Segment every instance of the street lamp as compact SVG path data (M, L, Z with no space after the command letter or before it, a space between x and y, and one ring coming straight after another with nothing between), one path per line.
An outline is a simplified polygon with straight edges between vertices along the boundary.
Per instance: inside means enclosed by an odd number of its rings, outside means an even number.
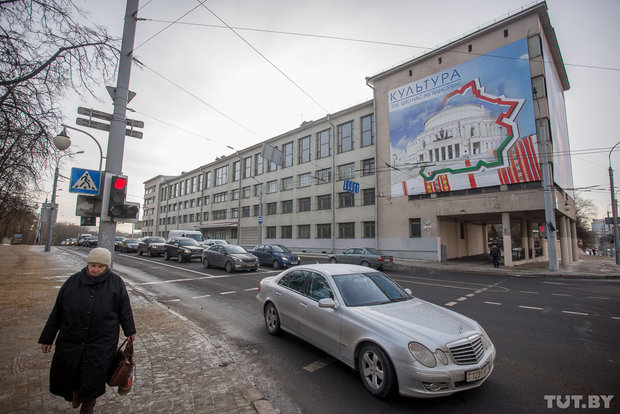
M618 141L611 149L608 156L609 164L609 168L610 186L612 207L613 219L613 227L615 254L615 261L617 265L620 265L620 249L618 249L617 245L619 241L619 234L617 220L617 207L615 195L615 190L613 176L613 170L611 166L611 155L613 151L620 143Z
M62 123L63 129L53 140L55 145L59 150L63 151L70 147L71 143L71 140L66 130L69 129L77 131L85 134L91 138L97 144L100 154L99 171L103 170L102 169L102 160L104 159L103 155L102 148L97 139L86 131L63 124Z
M53 188L48 220L48 229L46 242L44 251L48 253L51 249L53 227L53 220L55 213L56 208L57 210L56 200L57 184L59 172L59 164L61 159L65 157L84 153L84 151L77 151L79 152L64 154L60 155L57 159L54 175Z

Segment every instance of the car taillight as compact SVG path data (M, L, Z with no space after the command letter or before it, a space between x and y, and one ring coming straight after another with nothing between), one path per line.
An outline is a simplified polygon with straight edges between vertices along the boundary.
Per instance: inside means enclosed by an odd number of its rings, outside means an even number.
M381 262L384 261L383 257L379 257L378 260L379 261Z
M261 282L259 282L258 291L258 293L260 293L261 287Z

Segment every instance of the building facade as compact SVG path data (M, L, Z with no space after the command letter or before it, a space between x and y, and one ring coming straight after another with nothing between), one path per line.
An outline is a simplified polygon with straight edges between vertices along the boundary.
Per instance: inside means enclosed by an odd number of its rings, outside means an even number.
M563 93L570 87L545 3L538 3L422 56L366 79L375 99L312 122L306 122L298 128L175 177L157 176L145 183L144 235L166 235L170 229L199 229L205 237L226 239L248 247L261 243L281 243L299 252L331 252L353 247L374 247L398 257L435 261L487 253L491 230L501 224L500 242L504 247L505 265L514 265L512 251L520 252L514 261L545 260L550 247L564 263L569 263L578 255L570 157L559 155L570 153ZM558 231L558 241L549 247L536 231L542 222ZM262 158L264 144L282 151L282 161L279 165ZM344 183L351 180L360 191L354 193ZM544 258L534 257L540 247Z

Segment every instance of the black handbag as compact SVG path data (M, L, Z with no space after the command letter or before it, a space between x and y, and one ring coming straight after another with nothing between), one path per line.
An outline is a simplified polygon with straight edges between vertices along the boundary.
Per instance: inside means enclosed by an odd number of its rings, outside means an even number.
M112 366L113 368L110 378L107 382L109 386L116 386L125 387L129 384L135 364L134 357L133 341L131 338L127 338L118 348L115 353Z

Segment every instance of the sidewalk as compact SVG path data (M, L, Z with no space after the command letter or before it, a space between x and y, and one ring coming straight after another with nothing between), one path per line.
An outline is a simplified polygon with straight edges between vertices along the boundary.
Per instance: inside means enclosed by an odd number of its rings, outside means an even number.
M137 365L133 390L126 396L117 395L115 388L108 387L106 393L98 399L95 413L272 413L276 412L244 375L223 344L218 343L192 322L147 299L128 285L138 333L135 345ZM65 399L49 394L49 371L52 354L43 354L37 340L53 306L59 288L67 277L86 265L82 259L53 248L51 253L45 253L42 246L0 245L0 313L2 320L0 327L0 361L5 372L0 378L0 412L13 413L77 413Z

